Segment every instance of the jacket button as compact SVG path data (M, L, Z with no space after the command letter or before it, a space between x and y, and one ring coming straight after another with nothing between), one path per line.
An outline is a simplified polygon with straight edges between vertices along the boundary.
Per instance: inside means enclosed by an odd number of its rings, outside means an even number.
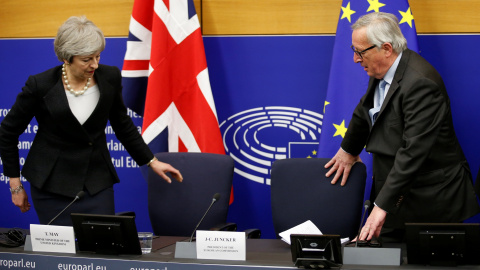
M94 144L91 142L89 142L88 145L91 146Z

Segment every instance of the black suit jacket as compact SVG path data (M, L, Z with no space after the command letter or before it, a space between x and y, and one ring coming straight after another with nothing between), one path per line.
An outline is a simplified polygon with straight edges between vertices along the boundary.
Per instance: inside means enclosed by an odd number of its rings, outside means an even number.
M77 193L85 187L90 193L94 194L120 181L112 164L106 141L105 129L109 120L117 137L138 164L143 165L153 158L153 154L143 140L128 114L122 98L121 74L118 68L104 65L100 65L94 75L100 91L100 96L97 106L85 123L81 125L71 111L68 102L61 78L61 65L39 74L29 77L11 110L1 123L0 130L0 148L3 164L4 174L10 177L18 177L20 173L18 146L18 136L23 133L34 116L38 123L38 130L22 170L22 174L31 184L40 189L58 194L74 197Z
M372 125L368 112L373 106L373 99L375 88L379 81L371 77L367 91L356 108L341 147L351 154L358 155L364 148L373 155L373 175L374 179L372 197L376 204L388 212L386 225L400 226L404 222L459 222L478 213L480 209L477 203L472 183L471 173L454 131L449 99L442 78L434 68L418 54L407 49L403 54L375 124Z

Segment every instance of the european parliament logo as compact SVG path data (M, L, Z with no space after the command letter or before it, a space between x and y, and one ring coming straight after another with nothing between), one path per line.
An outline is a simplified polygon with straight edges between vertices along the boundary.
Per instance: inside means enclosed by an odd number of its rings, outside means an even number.
M270 185L270 172L271 166L275 160L289 158L295 158L316 157L316 153L323 119L323 115L313 111L299 108L283 106L267 106L247 110L237 113L229 117L219 125L223 136L223 143L227 154L231 156L235 161L235 173L249 180L262 184Z

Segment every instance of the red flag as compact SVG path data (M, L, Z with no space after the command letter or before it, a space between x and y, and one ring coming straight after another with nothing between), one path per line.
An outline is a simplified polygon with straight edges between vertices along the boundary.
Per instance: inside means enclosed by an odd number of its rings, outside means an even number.
M137 113L144 115L142 136L154 152L162 151L161 147L156 148L156 141L162 133L168 132L168 152L203 152L225 154L209 79L204 47L199 21L192 0L135 0L130 25L130 31L122 73L124 88L124 98L128 107L137 108ZM144 103L144 108L141 112L142 104L129 104L129 102L138 103ZM230 202L234 201L232 192ZM145 81L148 77L148 82L145 88Z

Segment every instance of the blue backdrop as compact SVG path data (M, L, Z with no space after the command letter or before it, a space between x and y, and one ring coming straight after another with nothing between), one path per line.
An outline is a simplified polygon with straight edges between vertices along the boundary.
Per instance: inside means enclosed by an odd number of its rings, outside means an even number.
M240 230L255 227L262 229L263 238L275 238L270 209L270 164L278 158L315 156L322 123L324 102L334 41L334 36L241 36L237 37L205 37L204 41L212 88L227 154L236 159L236 172L234 178L235 201L230 208L228 219L238 224ZM420 35L418 38L420 53L436 67L443 76L450 96L456 132L475 176L480 166L479 145L476 138L480 131L480 110L478 106L480 82L478 65L480 57L476 52L475 45L480 43L480 35ZM17 95L29 75L38 73L59 64L53 52L53 39L0 39L0 122L14 102ZM146 184L137 166L121 148L117 148L115 136L107 133L108 140L112 143L111 152L122 182L115 186L116 211L134 210L137 214L137 230L150 231L151 227L147 211ZM39 223L34 211L23 214L12 203L5 177L0 174L0 191L0 227L17 227L28 228L30 223ZM108 38L106 50L101 54L101 63L122 67L127 38ZM36 122L32 121L31 126L21 138L20 150L22 158L26 156L30 144L33 139ZM141 127L141 119L132 114L135 123ZM480 222L478 215L469 221Z

